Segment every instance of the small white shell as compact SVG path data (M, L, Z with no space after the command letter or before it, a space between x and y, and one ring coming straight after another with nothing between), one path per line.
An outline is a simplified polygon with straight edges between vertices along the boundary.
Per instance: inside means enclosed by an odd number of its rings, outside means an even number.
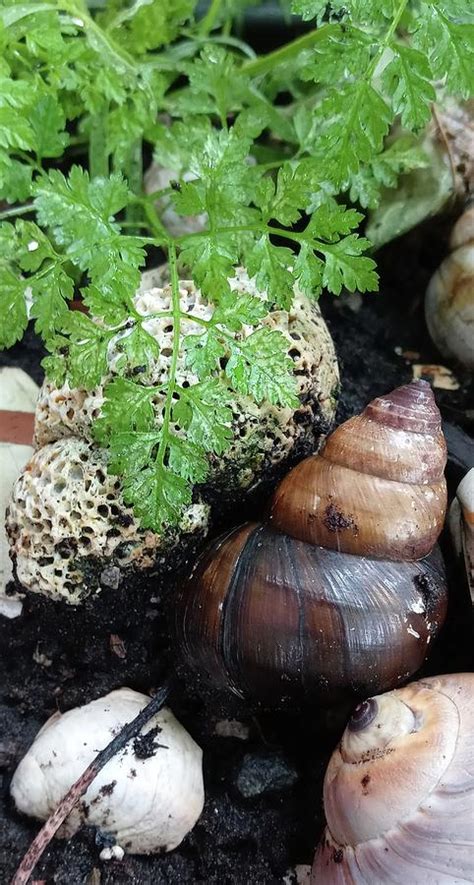
M149 854L171 850L179 844L196 823L202 811L204 800L202 769L202 751L169 710L165 708L146 725L141 736L158 727L152 755L136 754L133 741L109 761L91 784L80 802L65 821L57 835L70 838L84 823L95 825L104 833L112 835L126 853ZM11 793L19 811L44 821L55 809L67 791L97 755L120 730L123 725L132 720L149 701L148 697L126 688L121 688L91 703L62 714L56 713L45 724L16 770L11 785Z
M425 306L425 317L431 337L442 354L457 360L468 368L474 368L474 207L470 207L460 218L453 229L450 246L453 250L442 263L430 281L426 295Z
M380 885L426 885L433 882L448 885L474 881L474 674L464 673L426 679L367 701L356 710L337 749L330 760L324 783L324 802L327 826L314 860L311 885Z

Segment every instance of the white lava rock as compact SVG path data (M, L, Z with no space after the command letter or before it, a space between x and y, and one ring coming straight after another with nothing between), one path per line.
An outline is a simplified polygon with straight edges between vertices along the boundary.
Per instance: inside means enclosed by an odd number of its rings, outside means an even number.
M93 422L100 417L104 398L104 385L116 376L121 355L119 336L111 341L108 353L108 373L101 384L92 391L44 383L38 401L35 424L35 442L40 448L13 489L7 526L19 580L27 589L75 604L105 586L119 586L128 572L163 567L168 551L189 540L189 535L205 536L208 528L210 506L199 500L187 509L178 527L161 535L142 530L128 507L123 504L120 480L107 475L106 454L93 443ZM296 291L292 310L273 310L264 321L269 328L281 331L288 341L288 351L293 360L300 405L295 409L265 403L258 405L250 398L236 394L232 406L233 442L223 456L209 455L210 469L205 491L209 501L229 502L275 475L276 468L294 453L306 454L317 449L334 416L339 378L333 343L318 307ZM142 283L134 299L137 312L143 316L143 325L160 343L160 355L143 369L142 382L159 388L168 377L173 347L173 324L169 317L151 316L171 309L171 288L163 284L167 269L158 268L143 274ZM196 315L200 319L209 320L213 309L191 281L180 282L182 310ZM178 357L176 377L180 387L198 382L181 350ZM263 297L242 267L231 282L232 289ZM165 392L157 390L153 399L157 428L162 422ZM199 335L203 327L190 320L185 332ZM239 334L250 335L254 329L246 326Z
M200 214L192 216L183 216L178 214L172 206L170 195L163 195L156 200L155 205L164 226L172 236L177 237L188 234L199 233L206 228L207 214ZM178 170L171 170L153 161L144 176L145 193L149 194L169 188L172 181L181 178L187 182L195 180L197 176L189 172L182 173Z
M102 833L114 837L117 848L110 851L110 857L119 858L120 850L134 854L151 854L174 850L198 821L204 802L201 749L166 707L146 725L137 740L131 742L105 765L59 830L58 836L69 838L84 824L95 825ZM56 713L45 724L16 770L11 783L11 794L19 811L41 820L46 820L75 781L124 724L132 720L149 701L149 697L122 687L91 703L62 714Z
M67 437L41 448L35 453L14 485L7 513L6 525L19 581L29 590L42 593L51 598L77 604L104 586L116 588L132 571L136 573L163 566L163 556L172 549L187 535L205 535L208 529L209 507L202 503L191 504L186 510L178 527L161 535L141 528L132 511L122 500L120 479L107 474L106 451L77 437Z
M474 205L464 212L453 228L450 244L452 251L444 260L432 278L426 293L425 306L426 321L431 337L442 354L457 360L469 369L474 369Z
M323 433L327 432L334 417L339 376L333 342L318 306L297 292L292 310L273 310L265 321L265 325L282 332L288 341L288 352L293 358L300 402L298 410L274 406L268 403L257 405L249 397L235 396L234 423L234 442L223 456L210 459L213 476L210 481L218 488L221 481L227 489L247 489L257 484L269 466L277 464L290 455L295 446L306 446L306 453L317 448ZM36 413L35 439L38 446L72 434L92 440L92 423L100 414L104 399L103 384L89 392L64 386L57 388L47 380L41 390ZM171 294L168 287L143 288L156 278L147 276L135 298L136 309L144 318L144 326L160 343L160 357L148 368L147 383L158 385L166 380L170 365L173 339L173 326L168 318L147 318L150 314L170 310ZM201 319L209 319L213 309L191 281L181 281L181 302L184 311L191 312ZM232 289L263 297L241 267L231 282ZM182 351L178 358L177 381L180 386L196 383L198 379L187 365ZM109 374L104 383L114 375L119 354L116 344L112 343L109 352ZM165 394L157 392L154 402L157 426L161 421ZM185 329L188 334L199 334L203 329L197 324L188 322ZM242 333L249 336L254 329L245 326ZM161 275L163 270L148 272Z
M0 538L0 614L9 618L17 617L22 612L22 603L18 594L6 595L6 586L13 576L8 542L3 523L6 510L14 483L34 451L32 446L22 442L11 441L13 434L7 433L8 441L4 441L0 432L0 511L1 515ZM20 368L2 367L0 371L0 409L6 411L28 413L34 412L39 389L33 380ZM5 416L7 423L9 416Z

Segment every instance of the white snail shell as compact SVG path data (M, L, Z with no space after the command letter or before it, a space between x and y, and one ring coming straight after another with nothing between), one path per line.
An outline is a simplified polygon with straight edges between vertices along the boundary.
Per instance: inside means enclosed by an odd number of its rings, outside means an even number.
M455 497L451 505L449 513L449 526L457 554L463 558L469 590L474 605L474 468L470 469L458 486Z
M426 294L425 307L426 322L432 339L442 354L457 360L469 368L474 368L474 205L464 212L455 225L450 240L451 253L446 257L432 278Z
M339 746L332 756L325 776L324 799L327 827L315 856L312 872L312 885L328 883L419 885L429 883L449 883L474 882L474 674L456 674L426 679L366 701L355 710Z
M79 804L75 807L58 832L58 836L71 837L83 823L97 826L102 832L114 837L118 845L127 853L150 854L171 850L180 844L200 816L204 801L201 749L168 709L164 708L142 729L141 736L159 727L155 745L140 753L132 741L113 757L95 777ZM84 706L51 717L43 727L16 770L11 785L11 793L19 811L42 820L47 819L71 786L123 725L132 720L149 701L149 697L127 688L121 688Z

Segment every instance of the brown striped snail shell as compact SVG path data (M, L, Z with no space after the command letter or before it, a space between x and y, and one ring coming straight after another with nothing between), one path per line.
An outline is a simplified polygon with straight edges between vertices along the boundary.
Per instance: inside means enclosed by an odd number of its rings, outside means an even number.
M393 885L474 882L474 674L465 673L429 678L366 701L357 707L329 764L324 781L324 803L327 826L314 860L311 885L364 885L370 883Z
M446 505L446 489L443 473L447 452L432 391L426 382L415 382L371 403L360 417L348 420L329 437L321 453L305 460L282 481L270 506L269 520L262 524L246 524L222 536L204 550L191 575L178 592L174 614L177 643L181 658L207 682L274 707L296 698L330 702L357 694L362 696L396 686L420 668L430 643L444 621L447 595L443 561L437 548L430 552L443 525Z
M431 551L442 529L446 510L446 486L444 475L446 448L439 414L428 382L418 381L399 388L387 396L377 398L367 406L363 413L346 421L329 436L321 452L304 460L286 476L277 489L271 508L272 526L301 540L349 553L398 560L417 560Z

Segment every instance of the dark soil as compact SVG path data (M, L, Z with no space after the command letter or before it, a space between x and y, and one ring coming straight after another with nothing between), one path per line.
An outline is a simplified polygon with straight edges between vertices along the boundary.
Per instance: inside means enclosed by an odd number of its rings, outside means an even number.
M200 700L189 682L181 681L173 691L172 709L204 749L206 804L200 821L181 846L172 853L152 858L126 856L122 862L100 863L101 835L86 829L68 842L54 840L36 869L34 878L59 885L133 885L183 885L187 883L251 885L282 883L283 876L297 864L309 864L322 828L322 780L327 760L343 728L349 709L294 711L290 714L263 714L224 700ZM33 597L27 598L22 616L12 622L0 617L0 734L0 766L3 777L2 825L0 829L0 882L8 882L38 827L16 814L9 799L8 784L16 765L48 715L91 700L122 684L147 692L157 687L170 667L165 613L172 604L172 587L150 582L117 590L104 590L98 599L76 610ZM346 299L323 298L322 307L338 349L342 386L337 422L360 411L370 399L412 379L412 362L445 364L429 341L423 319L423 295L429 278L445 250L447 223L428 226L391 245L379 256L382 278L380 294ZM472 669L472 620L465 587L446 538L442 543L450 574L451 598L449 618L424 672L437 673ZM465 467L474 461L473 424L474 416L474 382L458 367L452 366L461 385L457 391L434 390L445 421L451 450L448 471L451 497ZM40 346L31 330L22 343L3 356L3 362L21 366L39 381ZM250 730L247 740L215 735L215 725L224 713L245 723Z

